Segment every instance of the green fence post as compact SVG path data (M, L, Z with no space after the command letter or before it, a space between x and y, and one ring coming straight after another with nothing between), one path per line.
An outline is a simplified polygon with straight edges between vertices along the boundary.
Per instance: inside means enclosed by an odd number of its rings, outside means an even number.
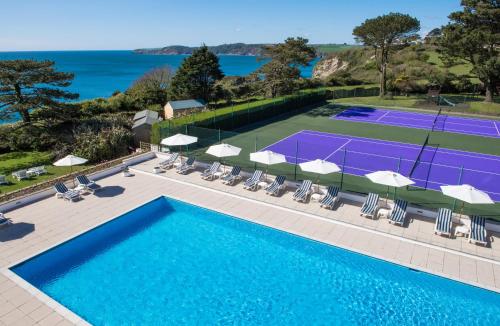
M402 159L400 155L398 162L397 171L395 172L399 173L401 164L401 161ZM393 199L395 202L397 189L395 186L394 189L394 195Z
M219 127L218 131L218 135L219 143L221 143L221 130Z
M299 144L297 139L296 144L295 158L294 173L294 179L296 182L297 178L297 170L298 156L298 152Z
M343 185L344 171L345 167L345 163L347 152L346 148L344 148L344 152L342 164L341 172L340 189L342 190Z
M462 177L463 171L463 166L462 164L460 171L458 181L458 185L460 185ZM456 199L454 199L453 202L452 211L454 211L456 206Z
M256 134L255 139L255 143L254 152L257 152L257 147L258 137ZM254 162L254 170L258 169L257 168L257 164L258 163Z

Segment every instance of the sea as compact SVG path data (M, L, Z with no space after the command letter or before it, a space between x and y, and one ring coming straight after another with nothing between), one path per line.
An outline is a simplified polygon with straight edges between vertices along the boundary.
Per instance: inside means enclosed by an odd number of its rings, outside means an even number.
M132 51L121 50L119 51L44 51L22 52L0 52L0 60L26 59L43 60L50 60L55 62L57 71L70 72L75 74L74 82L67 89L80 95L79 100L83 100L110 96L116 91L125 91L137 79L146 72L157 67L169 66L175 71L188 55L155 55L137 54ZM254 56L220 55L219 59L221 67L225 75L232 76L244 76L254 71L266 62ZM301 68L303 77L311 77L314 61L310 66ZM12 121L0 121L1 124Z

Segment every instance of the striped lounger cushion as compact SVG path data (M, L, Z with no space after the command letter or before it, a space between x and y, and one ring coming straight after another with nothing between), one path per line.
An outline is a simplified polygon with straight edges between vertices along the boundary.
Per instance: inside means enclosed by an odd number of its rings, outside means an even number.
M471 216L471 230L470 237L473 241L485 244L487 243L486 239L485 224L485 218L480 216Z
M327 190L327 194L320 202L321 205L330 207L334 204L339 191L339 187L335 186L329 186Z
M440 233L447 234L451 234L452 218L452 212L450 209L444 208L440 208L438 212L438 217L437 215L435 230Z
M244 186L247 187L253 187L259 182L263 172L260 170L256 170L252 176L252 177L246 180Z
M402 225L404 221L406 215L406 211L408 203L408 202L404 200L399 199L395 201L395 206L390 215L390 220L395 223L398 224Z
M310 180L304 180L301 185L297 190L294 195L294 198L301 200L304 200L309 192L312 185L312 181Z
M369 193L369 194L366 200L361 209L361 213L367 215L373 215L378 204L379 200L379 195L374 193Z
M285 176L281 175L280 175L276 177L276 178L273 182L266 190L267 193L276 194L279 190L280 188L283 184L286 178Z

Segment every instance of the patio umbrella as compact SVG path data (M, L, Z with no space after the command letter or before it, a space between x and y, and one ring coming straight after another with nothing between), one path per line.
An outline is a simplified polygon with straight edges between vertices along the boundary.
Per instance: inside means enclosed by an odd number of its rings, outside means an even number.
M79 157L72 155L68 155L63 158L53 163L54 166L70 166L70 175L72 172L72 166L76 165L80 165L86 163L88 160L84 158Z
M441 190L443 194L456 199L462 201L462 206L460 212L461 216L463 209L466 202L470 204L494 204L494 202L487 193L477 189L473 186L466 184L461 185L456 185L440 186Z
M375 171L377 172L370 173L365 175L368 179L375 183L388 186L387 190L386 203L388 199L389 193L389 187L397 188L402 187L409 185L414 184L414 181L396 172L392 171Z
M162 145L171 146L180 146L180 150L181 162L182 163L182 146L188 145L194 143L198 142L198 138L196 137L191 136L178 133L178 134L173 135L173 136L162 139L161 143Z
M341 171L341 169L334 163L319 159L318 159L311 161L298 164L303 171L308 172L317 173L317 182L316 180L318 192L319 190L319 181L320 175L324 175Z
M265 178L267 179L267 170L269 165L277 164L286 162L286 158L284 155L270 151L271 150L266 150L264 151L250 153L250 160L254 162L261 163L266 165L266 174Z
M241 151L241 148L228 144L222 143L223 144L214 145L210 146L207 150L206 153L219 158L235 156L239 155Z

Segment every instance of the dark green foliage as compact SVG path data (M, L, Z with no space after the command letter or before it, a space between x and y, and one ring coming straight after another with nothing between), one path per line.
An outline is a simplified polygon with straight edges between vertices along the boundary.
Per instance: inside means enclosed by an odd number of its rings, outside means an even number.
M353 33L357 41L374 49L378 69L380 73L380 95L384 96L386 92L387 70L390 55L395 49L400 48L406 45L410 42L419 38L417 33L420 29L420 23L417 19L405 14L395 13L379 16L375 18L368 19L362 24L354 28Z
M190 56L185 59L173 78L171 84L170 93L173 99L202 99L208 103L212 98L215 83L224 76L220 68L218 57L214 53L210 52L206 46L203 46L198 49Z
M90 128L87 129L81 128L75 133L75 141L73 149L74 154L87 158L92 163L102 162L103 161L126 155L129 153L129 147L132 142L133 134L128 130L122 127L114 127L107 129L103 129L98 132L95 131Z
M5 60L0 62L0 119L6 119L11 117L13 113L19 113L25 123L31 122L31 111L37 109L43 108L54 111L57 114L67 109L69 105L63 101L77 99L79 95L65 91L63 88L69 86L74 76L69 73L57 72L54 68L54 62L50 61L20 60Z
M148 108L157 105L164 106L168 100L168 91L173 75L172 70L168 67L160 67L147 72L137 80L133 84L125 93L130 97L134 107L137 108Z
M442 35L439 42L443 56L449 60L462 60L470 63L474 66L472 72L479 78L484 85L486 90L485 102L493 102L493 95L500 80L500 3L496 0L462 0L463 11L453 13L449 15L451 22L442 28Z
M267 96L274 97L291 93L298 88L297 82L300 77L299 66L307 66L316 56L315 50L312 46L308 45L308 40L304 38L299 37L295 38L287 38L284 43L263 47L263 58L271 58L271 61L263 65L256 73L263 75L263 80L260 82L261 86L261 91Z
M246 98L254 94L254 85L251 85L253 81L251 77L231 76L226 76L215 83L215 95L212 97L219 99L224 99L229 103L236 99L241 99Z

